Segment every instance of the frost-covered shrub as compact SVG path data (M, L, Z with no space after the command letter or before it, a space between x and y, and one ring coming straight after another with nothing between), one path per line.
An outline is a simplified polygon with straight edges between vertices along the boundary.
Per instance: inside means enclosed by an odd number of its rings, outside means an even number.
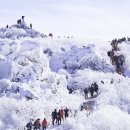
M75 61L76 62L72 61L66 61L65 66L67 68L65 68L67 71L71 73L75 73L79 68L80 70L80 63L79 63Z
M60 54L60 52L58 55L54 55L50 60L50 67L52 70L57 72L59 68L60 69L65 69L71 74L76 73L78 69L79 70L83 70L87 68L98 71L109 72L113 72L114 70L114 69L110 63L110 62L107 61L107 58L102 58L99 54L95 53L95 46L92 44L88 45L88 47L79 48L76 46L72 46L70 51L65 51Z
M89 68L90 69L99 71L110 72L114 71L113 67L109 64L108 65L107 61L104 60L106 59L103 59L95 55L88 54L87 56L83 57L80 61L81 69Z

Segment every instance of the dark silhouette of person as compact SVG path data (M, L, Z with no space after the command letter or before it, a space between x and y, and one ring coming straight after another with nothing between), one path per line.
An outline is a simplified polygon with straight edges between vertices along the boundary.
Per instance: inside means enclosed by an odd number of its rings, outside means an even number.
M55 119L57 124L57 118L58 114L56 108L52 113L52 123L54 127Z
M53 38L53 34L51 33L49 33L49 37Z
M87 87L84 89L85 99L87 99L88 98L88 94L89 90Z
M34 125L34 130L38 130L39 129L40 130L41 124L40 123L40 119L39 118L34 122L33 127Z
M69 116L69 112L68 114L69 110L67 107L64 111L65 115L65 119Z
M30 27L32 30L32 24L30 22Z
M6 28L9 28L8 24L7 26L6 24Z
M94 89L93 83L90 88L91 97L93 97Z
M17 24L21 24L21 19L19 19L18 21L17 19Z
M25 16L22 16L22 20L24 21Z
M98 95L98 88L99 90L98 85L96 82L95 82L93 86L94 86L94 90Z

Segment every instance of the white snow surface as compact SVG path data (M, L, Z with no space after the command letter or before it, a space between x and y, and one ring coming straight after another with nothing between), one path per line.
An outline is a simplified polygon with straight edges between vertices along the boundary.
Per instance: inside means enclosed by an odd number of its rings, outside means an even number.
M67 107L72 110L71 116L60 126L55 126L49 125L48 130L129 130L130 128L130 81L129 76L130 78L130 42L120 44L121 49L121 53L125 55L126 63L125 62L126 71L125 73L126 77L119 75L115 72L115 68L111 64L109 57L108 58L107 53L111 48L110 43L106 41L96 40L77 39L59 38L50 38L34 37L30 36L33 32L28 33L26 28L26 32L22 29L16 28L16 26L12 26L8 33L11 38L5 37L7 29L3 28L3 32L0 31L0 97L0 130L18 130L16 129L24 130L24 128L30 119L35 119L39 118L42 120L45 116L49 122L51 118L51 112L56 108ZM83 90L94 82L98 82L100 94L97 98L93 99L95 103L94 109L89 116L84 112L80 112L80 106L84 100L84 95ZM75 90L72 94L69 94L67 87L71 88ZM77 110L76 116L72 113ZM20 37L22 36L26 34L27 37ZM104 80L104 85L100 82ZM113 84L110 83L113 79Z

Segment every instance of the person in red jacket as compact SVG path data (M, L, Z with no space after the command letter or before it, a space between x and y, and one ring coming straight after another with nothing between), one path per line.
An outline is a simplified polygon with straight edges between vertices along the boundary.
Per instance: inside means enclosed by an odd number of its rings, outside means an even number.
M64 122L64 110L65 109L61 108L61 117Z
M61 124L61 120L62 116L61 110L59 110L58 113L57 117L58 123L59 126Z
M46 130L48 123L45 117L44 120L42 122L42 126L43 130Z

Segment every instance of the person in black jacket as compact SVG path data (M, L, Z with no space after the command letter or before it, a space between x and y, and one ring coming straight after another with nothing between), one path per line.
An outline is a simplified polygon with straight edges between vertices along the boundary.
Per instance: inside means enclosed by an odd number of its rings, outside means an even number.
M92 85L94 86L94 90L98 95L98 86L96 82Z
M55 119L57 124L57 118L58 114L56 108L52 113L52 123L54 127L54 125Z
M88 98L89 88L86 87L84 90L85 98L86 100Z
M90 88L91 97L93 97L94 89L93 83Z
M32 122L31 119L29 123L27 123L26 128L27 126L27 130L32 130Z
M34 125L33 123L34 129L32 130L40 130L41 124L40 123L40 119L38 118L34 123Z
M21 24L21 19L19 19L18 21L17 19L17 24Z
M32 30L32 24L30 22L30 27Z
M69 110L66 106L66 109L64 109L65 116L65 120L69 115Z
M22 16L22 20L24 21L25 16Z

